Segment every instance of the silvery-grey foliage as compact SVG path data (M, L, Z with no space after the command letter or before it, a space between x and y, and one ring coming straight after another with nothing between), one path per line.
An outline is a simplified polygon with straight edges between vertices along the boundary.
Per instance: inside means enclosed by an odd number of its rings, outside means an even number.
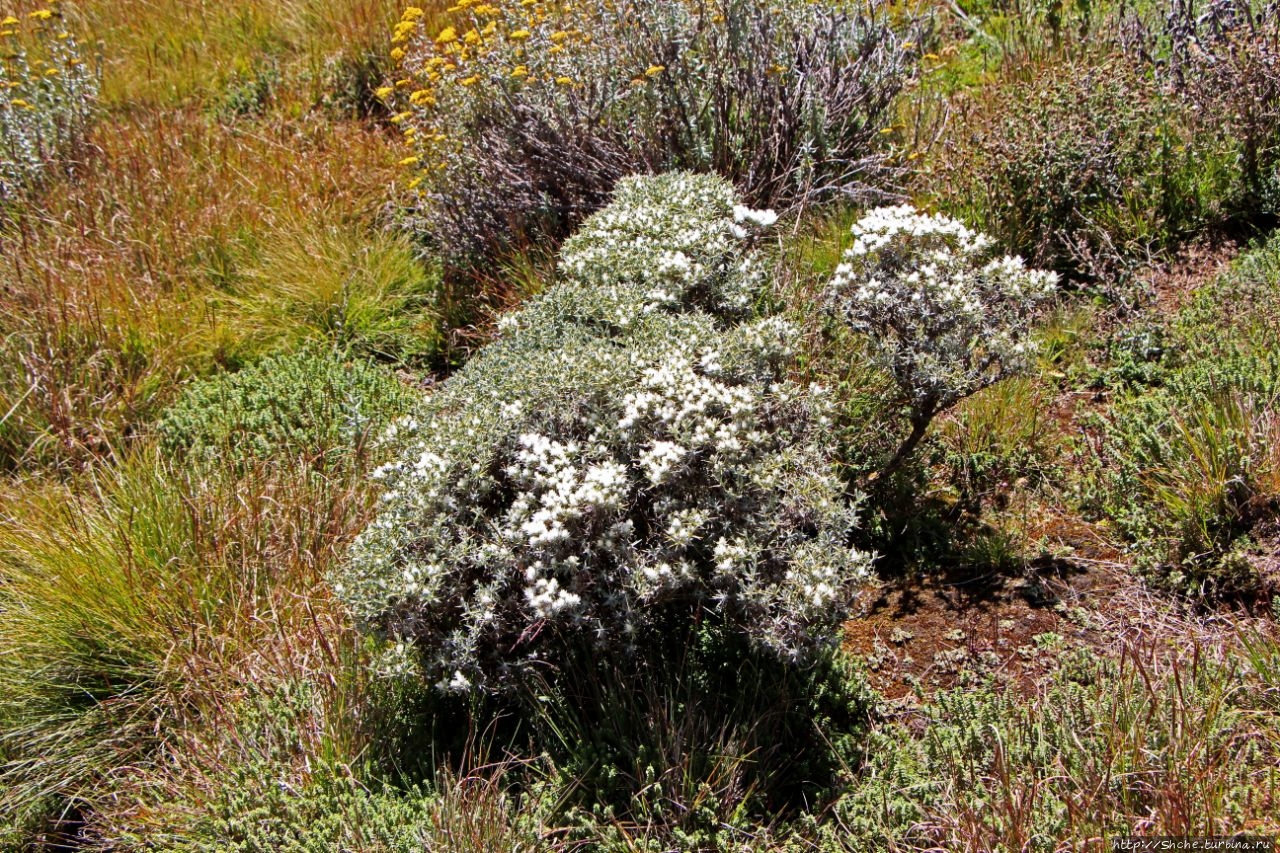
M925 215L906 205L874 209L852 226L854 240L826 289L825 298L830 309L854 328L867 333L872 354L894 378L911 409L912 433L888 466L894 468L915 445L934 416L980 390L1024 368L1035 346L1029 334L1038 309L1055 293L1057 278L1053 273L1027 269L1021 257L993 257L993 240L944 215Z
M752 317L751 298L767 279L767 267L751 247L752 234L772 223L771 213L737 206L731 186L717 178L676 173L622 181L611 206L588 220L561 251L559 282L503 324L503 334L395 430L398 458L378 472L386 487L377 517L358 539L338 588L362 624L418 650L420 662L441 687L460 690L509 686L524 668L557 663L558 656L584 648L628 652L662 624L713 614L780 655L799 658L831 640L870 558L848 544L856 514L832 468L825 394L786 378L796 331L779 317Z

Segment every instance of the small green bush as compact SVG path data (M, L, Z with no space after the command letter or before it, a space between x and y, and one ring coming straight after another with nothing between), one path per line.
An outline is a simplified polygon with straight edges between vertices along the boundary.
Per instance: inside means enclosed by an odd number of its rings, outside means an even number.
M1224 148L1219 135L1203 132L1194 122L1187 102L1164 88L1129 57L1054 62L1041 67L1005 69L995 84L961 103L955 128L938 152L930 189L940 205L992 235L1000 244L1025 256L1032 263L1075 279L1111 287L1113 278L1221 220L1222 208L1233 187L1232 153Z
M98 79L85 60L73 35L63 30L60 13L45 9L32 12L25 21L6 15L0 25L0 203L8 202L39 182L51 163L82 156L98 90Z
M783 659L802 659L828 643L869 560L848 543L856 515L832 470L824 396L786 379L794 332L779 318L750 319L752 297L767 280L766 267L746 239L772 215L736 206L731 186L717 178L676 174L621 182L612 205L588 221L560 252L561 281L502 325L507 335L480 353L399 429L397 458L379 472L386 485L380 513L353 548L350 568L334 580L360 624L416 645L428 677L451 691L510 689L530 674L566 663L586 647L633 656L641 666L648 635L704 618L717 618Z
M393 786L367 771L367 762L330 742L316 743L300 735L322 713L316 691L305 682L287 684L269 694L256 690L239 703L225 723L231 730L216 735L238 742L227 763L207 770L199 784L160 804L160 831L172 838L169 848L197 853L258 853L263 850L296 853L349 850L389 853L437 850L533 852L541 850L543 805L536 795L521 796L512 789L520 774L501 763L477 770L462 779L438 770L430 785ZM131 840L153 842L156 834Z
M1241 826L1274 827L1274 805L1258 788L1268 789L1275 765L1274 731L1270 720L1241 706L1242 697L1260 681L1237 662L1207 652L1172 663L1153 660L1133 650L1119 662L1091 654L1073 662L1064 656L1061 668L1030 698L1012 685L994 680L941 693L899 719L884 721L862 740L864 763L809 848L831 853L872 849L1054 851L1066 840L1130 834L1138 824L1153 833L1176 835L1231 831Z
M682 169L721 174L740 187L748 203L761 207L787 207L841 194L876 196L892 172L874 144L880 128L892 122L891 102L910 74L923 33L912 23L899 36L877 12L802 0L702 0L674 3L598 0L572 3L458 3L451 24L438 32L424 28L421 9L410 8L395 33L393 51L404 77L384 92L395 104L415 153L404 162L414 168L423 231L452 257L498 248L546 233L559 239L585 215L604 205L615 182L624 175Z
M156 427L162 448L169 453L230 467L281 456L322 459L335 454L349 454L366 436L377 433L410 406L415 394L387 369L359 361L346 362L326 352L305 351L297 354L268 357L236 373L223 374L189 384L175 403L164 413Z

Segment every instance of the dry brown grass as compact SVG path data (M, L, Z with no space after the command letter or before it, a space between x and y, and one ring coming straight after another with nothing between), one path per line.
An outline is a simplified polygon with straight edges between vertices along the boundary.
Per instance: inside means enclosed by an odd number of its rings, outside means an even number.
M390 185L394 143L386 132L366 124L308 115L292 120L229 127L193 107L175 111L143 110L107 116L95 135L97 154L70 177L52 185L38 207L23 212L0 236L0 333L6 340L0 389L0 455L9 465L74 463L114 447L140 427L183 377L207 370L236 335L213 310L213 299L253 254L260 236L283 226L372 228Z

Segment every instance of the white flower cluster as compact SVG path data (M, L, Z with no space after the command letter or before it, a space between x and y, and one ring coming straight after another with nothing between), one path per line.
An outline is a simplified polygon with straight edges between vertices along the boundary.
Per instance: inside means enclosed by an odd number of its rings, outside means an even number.
M697 370L688 358L676 353L642 373L639 390L624 397L624 413L618 427L625 433L635 433L638 424L644 423L646 431L668 437L656 441L648 456L661 462L652 466L653 472L663 474L690 453L708 448L725 457L737 455L763 440L764 436L752 428L756 420L757 392L749 387L727 385ZM713 350L704 354L701 361L703 372L719 372L718 354ZM651 482L658 485L661 480L650 475Z
M589 458L576 443L564 444L542 435L532 433L519 436L520 450L506 472L511 479L525 489L517 497L508 513L509 525L503 529L504 538L525 539L531 548L568 539L574 522L586 514L617 509L626 491L627 479L625 469L611 459L595 464L582 464L583 458ZM598 447L593 455L603 455L604 449Z
M662 176L659 193L653 179L627 178L618 182L614 203L591 218L562 248L559 268L568 286L578 286L612 302L612 321L626 328L640 313L692 304L717 314L744 315L763 280L763 269L754 255L743 250L742 240L772 225L778 217L771 211L754 211L735 203L732 188L723 182L685 172Z
M1019 257L991 258L992 240L947 216L921 214L909 205L874 209L852 226L853 239L825 292L828 305L854 327L867 333L880 362L891 372L919 414L926 419L1001 378L1022 368L1033 347L1029 331L1037 310L1056 290L1056 275L1027 269Z
M494 689L510 683L522 669L590 645L602 650L632 651L664 620L711 605L727 623L780 654L798 656L829 640L870 560L848 544L856 516L832 467L825 399L786 379L787 357L794 347L796 330L777 317L748 322L715 295L744 289L743 257L751 250L728 231L736 223L732 193L719 179L678 175L629 181L615 204L583 225L588 238L565 250L565 278L520 312L517 323L435 393L414 421L397 424L398 460L379 472L386 489L378 516L357 540L339 590L364 625L421 649L425 668L445 690ZM683 283L671 302L622 326L600 307L643 303L655 282L656 260L674 249L660 237L696 232L719 242L680 248L702 280ZM674 199L665 216L656 198ZM612 302L599 295L630 294Z

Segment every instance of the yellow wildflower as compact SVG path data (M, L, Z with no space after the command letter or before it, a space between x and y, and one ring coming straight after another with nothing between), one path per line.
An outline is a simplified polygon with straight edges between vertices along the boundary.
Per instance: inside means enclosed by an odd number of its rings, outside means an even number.
M481 40L480 34L477 30L473 29L464 34L464 42L468 44L478 44Z
M412 116L412 113L408 111L404 111L394 115L389 119L393 124L398 124L406 120Z
M410 102L415 105L422 105L433 106L437 103L430 90L422 89L414 92L410 97Z
M387 100L394 92L394 87L388 86L384 86L377 89L376 88L375 95L379 100Z
M423 9L418 7L411 6L406 8L402 15L402 21L415 21L421 19L425 14Z
M422 177L416 177L408 183L407 187L411 190L416 189L422 182Z
M526 65L518 65L511 71L510 76L517 78L527 76L529 72Z
M481 31L481 36L486 37L491 36L496 30L496 22L490 21Z
M16 35L16 30L2 30L0 33L0 37L7 37Z
M510 38L517 41L522 41L528 39L531 35L530 31L526 29L518 29L510 33Z
M395 81L395 88L406 88L412 85L412 81L407 78Z
M437 44L448 44L457 40L456 30L452 26L448 26L438 34L435 40Z
M461 80L460 84L464 86L470 86L475 84L481 79L479 75L472 75L468 77Z
M572 78L565 76L561 76L556 78L557 84L564 85L568 86L573 84Z
M19 19L11 15L5 17L3 21L0 21L0 26L12 26L16 25L20 23Z
M415 165L420 162L420 158L415 155L411 155L404 158L399 161L399 165L404 166L410 166Z
M34 109L30 103L23 99L20 98L11 100L12 107L24 108L29 110Z
M41 20L47 20L51 18L53 14L51 10L45 9L39 9L28 14L29 18Z
M390 53L391 58L398 63L403 59L406 54L405 50L401 47L393 48Z
M653 77L660 74L665 70L665 66L659 65L650 65L644 73L646 77Z

